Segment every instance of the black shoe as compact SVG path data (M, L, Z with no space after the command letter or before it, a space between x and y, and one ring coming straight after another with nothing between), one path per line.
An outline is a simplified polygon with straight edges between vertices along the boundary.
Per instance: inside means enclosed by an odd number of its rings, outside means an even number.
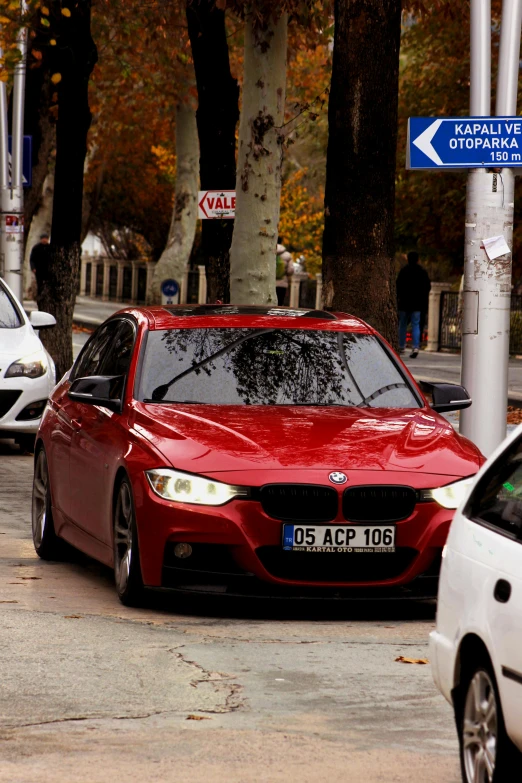
M419 350L417 349L413 349L412 353L410 354L410 358L414 359L418 356Z

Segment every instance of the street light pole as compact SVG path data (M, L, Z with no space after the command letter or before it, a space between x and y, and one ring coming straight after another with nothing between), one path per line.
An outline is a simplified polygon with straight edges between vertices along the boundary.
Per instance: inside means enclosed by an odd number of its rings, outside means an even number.
M7 99L6 85L2 82L0 89L0 202L1 212L0 239L0 260L3 260L3 274L6 281L21 302L23 297L24 214L23 181L23 145L25 85L27 54L27 27L21 26L18 35L17 43L20 53L20 58L15 68L13 83L13 117L10 177L9 172L7 148L8 140ZM20 6L22 15L28 9L25 0L21 0Z
M461 412L460 431L475 442L487 457L506 436L511 280L511 252L490 262L482 245L484 238L503 235L511 249L514 211L514 177L512 168L495 171L474 168L468 175L466 207L462 341L462 382L474 400L471 408ZM490 0L471 0L471 45L470 116L486 116L490 114L491 76L491 23ZM516 110L522 13L522 0L503 0L496 116L515 116Z

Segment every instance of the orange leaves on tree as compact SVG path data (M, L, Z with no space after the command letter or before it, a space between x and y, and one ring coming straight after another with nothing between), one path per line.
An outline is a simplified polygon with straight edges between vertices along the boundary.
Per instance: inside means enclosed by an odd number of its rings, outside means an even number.
M303 182L307 172L304 168L297 171L287 178L282 187L281 194L279 232L279 238L282 244L289 250L295 253L304 255L306 262L306 271L314 274L321 270L321 255L324 220L323 204L324 196L322 189L315 195L311 195Z
M62 75L59 73L55 73L51 75L51 80L53 84L58 84L62 79Z
M61 10L61 14L65 17L70 18L71 16L71 12L69 8L65 7L64 6Z

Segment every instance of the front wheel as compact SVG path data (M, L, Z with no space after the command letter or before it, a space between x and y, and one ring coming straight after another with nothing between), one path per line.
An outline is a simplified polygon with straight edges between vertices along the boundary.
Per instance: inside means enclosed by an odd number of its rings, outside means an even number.
M144 590L141 572L139 549L134 507L131 487L128 479L124 478L119 486L115 507L114 518L114 563L115 581L119 599L126 606L138 606L143 603L144 595Z
M518 752L506 733L499 694L493 670L489 660L476 665L469 671L462 684L463 700L459 723L460 756L463 779L466 783L505 783L513 769L512 765L517 762Z
M32 504L32 533L34 548L39 557L46 560L62 560L66 547L65 542L56 535L52 513L50 485L48 464L45 451L43 447L38 452L35 464L33 481Z

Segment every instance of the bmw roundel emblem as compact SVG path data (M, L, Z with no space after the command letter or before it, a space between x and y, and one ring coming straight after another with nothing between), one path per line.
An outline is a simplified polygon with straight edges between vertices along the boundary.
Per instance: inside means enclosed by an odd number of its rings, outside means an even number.
M336 471L329 474L329 479L332 483L336 484L341 485L347 482L347 477L343 472Z

